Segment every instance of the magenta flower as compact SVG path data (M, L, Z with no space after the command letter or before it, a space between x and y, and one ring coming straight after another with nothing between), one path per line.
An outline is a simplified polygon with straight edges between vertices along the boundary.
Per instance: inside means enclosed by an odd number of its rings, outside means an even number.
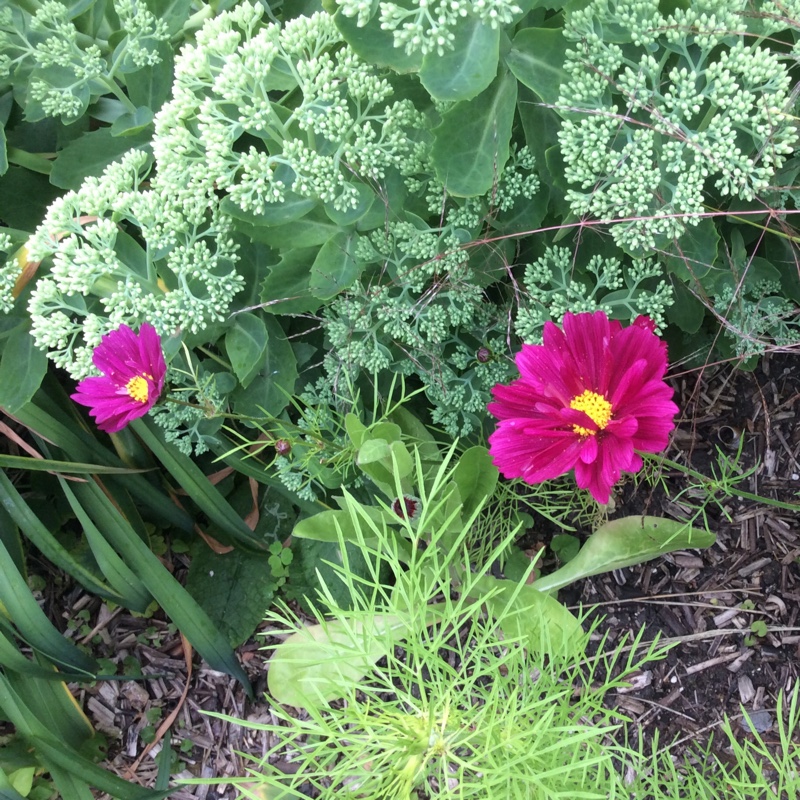
M76 392L71 397L75 402L89 407L99 429L109 433L118 432L133 420L146 414L155 403L162 392L166 370L159 337L153 326L143 322L138 335L125 324L105 335L93 353L93 365L104 374L100 376L86 378L79 383Z
M588 490L601 505L608 502L611 488L624 472L637 472L643 461L635 451L658 452L666 447L678 408L671 400L673 391L663 380L667 367L666 344L655 335L652 321L640 315L627 329L600 312L564 315L563 331L550 321L544 326L543 345L525 345L515 358L521 377L508 385L495 385L489 411L501 421L489 439L490 453L496 466L506 478L521 478L531 484L554 478L574 468L578 487Z

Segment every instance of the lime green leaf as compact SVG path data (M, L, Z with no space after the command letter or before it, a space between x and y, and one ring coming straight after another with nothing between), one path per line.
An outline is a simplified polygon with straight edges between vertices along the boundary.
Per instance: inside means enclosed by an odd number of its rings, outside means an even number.
M580 623L568 609L548 594L538 591L533 585L498 579L487 575L479 579L475 586L480 592L472 594L476 599L483 595L488 612L497 619L505 637L514 640L521 640L527 648L546 653L573 652L585 635Z
M320 249L312 266L309 287L314 296L322 300L330 299L351 286L362 271L354 256L356 238L355 234L338 233L329 239Z
M343 696L368 672L371 667L408 633L406 622L399 616L378 614L364 622L359 620L345 621L338 620L309 626L292 634L289 638L277 647L270 661L267 675L269 691L277 702L305 709L319 708L329 701Z
M7 413L13 414L30 401L41 384L47 369L47 358L44 352L36 348L27 324L14 329L5 341L0 362L0 404Z
M265 324L261 318L251 313L242 313L236 315L232 326L225 335L225 347L234 372L242 386L246 387L258 373L261 369L268 342L268 336Z
M432 150L432 158L437 176L452 194L460 196L473 196L483 194L491 190L509 156L509 143L516 104L517 82L511 74L500 76L483 92L472 100L459 102L443 116L442 123L433 130L435 139Z
M185 588L206 612L209 618L225 636L232 647L236 647L248 639L262 620L273 599L277 587L269 565L269 555L252 554L238 549L220 556L207 547L203 547L192 560Z
M454 36L453 48L440 55L436 52L427 53L419 73L420 81L434 99L441 101L458 101L471 99L487 88L496 75L499 54L500 26L494 28L476 17L468 16L459 18L457 25L451 30Z
M569 77L563 68L568 43L560 29L524 28L518 32L513 41L511 50L506 57L506 62L511 71L520 82L535 92L543 102L551 105L557 103L561 84Z
M466 520L479 508L494 491L499 474L490 457L486 448L481 446L475 446L465 451L459 459L450 476L457 486L463 503L462 518Z
M717 538L709 531L690 527L688 524L669 519L645 516L631 516L608 522L592 534L579 552L573 559L556 571L540 578L532 586L541 592L550 592L586 577L645 562L667 553L688 548L704 548L710 546Z
M354 521L350 513L344 510L326 510L304 519L297 523L291 534L295 537L327 542L336 542L340 540L357 542L359 538Z

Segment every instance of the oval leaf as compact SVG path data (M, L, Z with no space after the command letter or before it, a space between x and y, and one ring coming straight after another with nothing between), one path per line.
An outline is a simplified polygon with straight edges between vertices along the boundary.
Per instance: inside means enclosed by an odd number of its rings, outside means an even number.
M509 156L509 143L516 104L517 82L512 75L506 74L499 77L483 92L472 100L459 102L443 116L442 123L432 131L436 137L432 149L432 158L437 176L451 194L462 196L473 196L483 194L491 190Z
M458 101L471 99L488 87L496 75L499 55L500 27L493 28L476 17L461 17L452 31L455 37L453 49L446 51L443 55L433 52L426 55L419 73L420 80L434 99L441 101Z

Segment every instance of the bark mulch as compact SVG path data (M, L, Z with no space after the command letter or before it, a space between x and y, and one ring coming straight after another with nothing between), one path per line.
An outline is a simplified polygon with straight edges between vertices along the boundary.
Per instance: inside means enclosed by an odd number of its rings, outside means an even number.
M663 660L649 664L630 689L607 698L634 721L629 734L649 740L657 728L661 745L676 741L675 754L706 741L727 714L738 737L751 736L750 725L776 744L776 699L778 692L795 686L800 670L800 522L793 512L746 500L721 496L707 506L708 525L719 537L709 550L676 553L656 561L587 580L560 595L571 606L593 607L592 614L604 616L597 635L608 633L607 647L633 636L644 626L644 641L659 635L675 645ZM240 685L200 663L189 671L181 638L163 620L135 618L119 610L110 614L100 602L75 590L51 598L51 612L73 619L84 608L88 610L80 638L91 644L96 654L140 670L146 679L106 682L75 691L79 701L110 743L105 765L125 777L152 787L161 741L145 751L161 724L174 712L171 739L177 760L177 777L225 777L245 774L244 753L260 758L273 744L267 735L203 714L206 710L256 722L270 719L270 707L263 695L267 663L257 636L238 650L256 690L256 701L248 701ZM743 436L741 465L746 474L738 489L788 502L800 502L800 368L796 354L768 354L754 373L739 372L724 364L680 377L675 383L683 418L667 456L708 475L721 456L733 457ZM689 487L684 475L666 469L658 486L622 487L625 513L687 517L704 492ZM172 796L177 800L234 798L236 793L228 786L182 788ZM181 556L170 557L178 577L187 567ZM715 749L724 757L723 739L716 740Z

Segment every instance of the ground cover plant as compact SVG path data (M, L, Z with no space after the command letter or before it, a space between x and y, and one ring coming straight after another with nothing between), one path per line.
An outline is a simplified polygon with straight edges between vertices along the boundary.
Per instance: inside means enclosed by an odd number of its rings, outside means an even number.
M68 686L125 677L123 656L101 662L44 615L32 591L40 558L108 606L167 620L210 667L252 689L235 651L266 618L292 634L274 649L268 687L279 716L271 729L297 780L262 767L238 785L249 796L408 796L659 796L702 796L719 778L677 767L657 744L648 752L624 744L625 719L603 705L604 697L663 650L589 653L586 631L555 594L578 581L713 543L713 511L733 496L796 512L798 496L764 497L745 489L738 459L718 453L702 472L659 454L688 427L675 383L720 362L752 371L766 352L797 353L800 274L796 253L798 10L793 3L740 1L539 3L534 0L325 0L201 3L190 0L0 2L0 404L2 408L0 708L16 732L0 762L0 784L9 797L90 797L90 786L122 799L166 796L173 765L168 735L154 785L139 787L97 766L103 739L72 700ZM777 765L770 784L791 797L797 720L797 678L782 702L780 756L758 742L734 748L736 766L724 781L751 792L767 755ZM627 507L626 486L658 487L663 471L683 469L691 483L670 519ZM562 527L536 556L525 543L548 524ZM519 751L532 730L543 739L536 758ZM191 560L185 582L176 579L171 553ZM555 741L543 704L569 735ZM637 778L623 782L621 764L631 764ZM797 558L783 565L797 581Z

